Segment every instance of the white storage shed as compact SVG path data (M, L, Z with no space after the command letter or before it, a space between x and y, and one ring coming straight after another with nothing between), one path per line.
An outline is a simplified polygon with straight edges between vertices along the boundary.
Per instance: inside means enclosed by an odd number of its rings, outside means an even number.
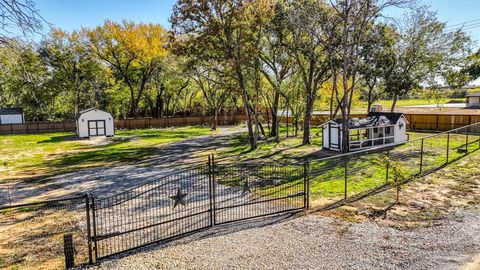
M105 136L109 137L114 136L115 132L114 124L114 120L111 114L107 112L93 108L81 111L77 114L76 121L76 128L78 137L82 138L86 138L98 136Z
M24 114L23 109L19 108L0 108L0 124L23 124L24 122Z
M370 112L366 118L357 118L349 119L349 130L348 151L353 151L384 145L399 143L408 141L409 138L406 132L406 126L408 122L404 115L400 113L374 112ZM334 119L322 125L323 145L324 149L336 151L342 151L342 132L343 128L341 119Z

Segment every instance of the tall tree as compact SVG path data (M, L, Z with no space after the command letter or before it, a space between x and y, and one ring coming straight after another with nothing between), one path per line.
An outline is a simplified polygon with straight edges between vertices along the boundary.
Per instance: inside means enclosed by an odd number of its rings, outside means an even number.
M183 53L192 54L205 60L213 59L222 64L224 68L236 82L247 117L247 126L251 148L255 149L257 145L257 135L252 124L258 124L255 94L251 89L252 82L248 80L248 74L252 65L252 53L256 47L256 35L252 28L250 13L254 0L180 0L175 5L170 20L175 33L179 35L189 35L182 40Z
M38 10L35 6L35 2L32 0L0 0L0 44L9 45L13 40L18 38L18 34L21 33L24 37L32 33L40 33L44 25L48 24L40 14Z
M80 110L90 107L98 107L102 108L106 105L100 102L106 99L105 94L105 89L108 85L107 81L109 77L103 66L90 55L79 39L80 37L77 32L69 34L59 29L53 29L47 38L42 41L39 48L39 55L50 68L51 79L55 81L53 87L57 88L63 93L66 103L70 105L67 112L73 112L72 118Z
M136 23L129 21L123 21L121 24L113 22L107 20L104 25L90 30L86 29L85 32L88 38L88 46L95 55L109 65L119 79L123 81L129 90L130 96L130 103L129 116L136 117L140 114L138 108L148 82L155 73L160 67L163 59L167 54L168 36L166 30L159 25L151 24Z
M205 63L199 64L196 60L197 64L190 69L189 75L195 82L202 92L203 96L205 99L209 112L213 113L214 119L213 117L212 129L216 130L218 123L218 116L226 101L231 90L229 90L230 86L227 79L221 77L221 72L216 72L222 68L217 66L210 63Z
M360 73L362 81L365 86L366 90L364 94L364 98L367 102L367 112L369 112L373 103L378 100L383 91L382 84L386 69L392 58L394 53L393 50L393 46L395 43L395 33L392 28L385 24L372 25L373 28L366 40L363 46L360 57L361 59L361 64Z
M325 44L326 37L322 29L321 24L327 20L327 11L323 1L309 0L293 1L288 7L288 34L285 40L285 45L292 54L295 60L297 69L303 82L305 109L303 124L303 135L302 144L310 144L310 126L314 102L317 96L317 92L320 87L330 76L329 71L329 67L326 55Z
M388 93L393 96L393 103L390 111L394 111L398 97L405 95L422 83L427 84L435 84L439 77L457 63L462 61L464 54L469 46L469 38L461 31L450 31L446 30L446 24L437 20L435 13L429 11L424 8L419 8L409 15L403 23L396 27L397 35L396 42L393 50L394 54L386 70L385 79L385 88Z
M285 36L287 33L287 20L285 6L283 3L277 2L269 8L264 10L265 12L261 14L265 19L265 27L262 28L263 31L260 43L259 56L262 62L262 67L261 71L273 90L273 95L269 91L263 90L265 96L270 109L272 125L269 135L279 140L279 120L278 115L281 96L285 97L284 83L294 72L295 59L289 50L284 46Z
M326 31L330 33L329 37L338 40L339 47L330 46L328 55L332 62L338 63L332 67L335 89L336 85L337 71L340 75L342 84L340 89L336 89L335 97L339 105L342 116L342 147L343 151L348 151L348 147L349 130L348 126L354 92L359 80L359 73L361 65L361 54L365 43L371 33L372 25L384 9L393 6L402 6L410 3L413 0L339 0L335 1L331 0L329 3L330 9L333 13L332 20L336 22L334 26L326 28ZM330 26L330 24L325 25Z

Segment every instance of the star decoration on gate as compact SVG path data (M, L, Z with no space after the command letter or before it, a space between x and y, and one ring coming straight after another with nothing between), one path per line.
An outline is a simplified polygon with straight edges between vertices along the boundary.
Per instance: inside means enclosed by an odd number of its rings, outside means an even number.
M243 185L242 196L242 197L246 195L247 193L251 193L252 191L251 192L251 187L249 182L248 179L246 179Z
M186 203L185 199L188 194L189 193L183 193L180 187L178 189L177 187L176 193L174 196L170 196L170 200L171 198L174 202L174 204L172 208L173 209L174 209L180 204L185 207L187 203Z

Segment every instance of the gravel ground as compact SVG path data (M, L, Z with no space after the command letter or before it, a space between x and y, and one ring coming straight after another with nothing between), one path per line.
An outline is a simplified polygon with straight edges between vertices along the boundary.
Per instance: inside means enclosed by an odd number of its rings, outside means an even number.
M259 224L254 225L247 223L230 227L222 227L163 246L159 245L137 251L133 254L103 262L94 268L99 269L459 269L480 252L480 209L459 212L454 219L442 221L441 225L409 231L398 230L391 227L381 226L373 222L355 223L348 223L329 218L312 215L296 218L280 220L273 220L273 225ZM268 223L266 218L261 222Z

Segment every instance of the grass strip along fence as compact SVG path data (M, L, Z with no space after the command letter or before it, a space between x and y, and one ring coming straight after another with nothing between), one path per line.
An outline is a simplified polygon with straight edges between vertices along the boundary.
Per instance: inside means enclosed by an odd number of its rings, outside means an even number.
M310 204L314 207L326 208L333 207L338 204L356 200L387 189L401 182L407 181L439 169L463 157L480 149L480 123L477 123L445 132L432 135L395 145L334 156L317 160L310 160Z

